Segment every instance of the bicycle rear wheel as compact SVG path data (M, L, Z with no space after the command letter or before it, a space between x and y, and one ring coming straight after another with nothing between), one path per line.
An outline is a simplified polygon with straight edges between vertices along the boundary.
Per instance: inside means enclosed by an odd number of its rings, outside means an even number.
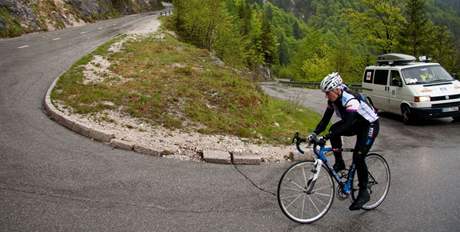
M365 204L361 209L369 210L377 208L385 199L389 191L391 176L389 167L385 159L380 155L375 153L367 154L365 161L367 165L368 169L368 177L369 181L368 185L368 189L370 196L370 201ZM358 185L358 179L356 171L353 180L353 185L352 198L353 202L357 197L359 188Z
M296 222L306 224L311 223L319 219L327 213L333 202L335 192L335 188L333 180L326 167L322 165L318 178L315 182L311 181L315 171L314 162L310 161L302 161L291 166L284 172L279 182L278 187L277 196L279 205L283 213L290 219Z

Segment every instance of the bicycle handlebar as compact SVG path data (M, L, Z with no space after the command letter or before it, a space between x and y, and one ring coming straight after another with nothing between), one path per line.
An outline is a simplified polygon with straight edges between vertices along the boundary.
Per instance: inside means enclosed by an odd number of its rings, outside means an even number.
M313 150L317 155L319 150L317 148L318 146L323 147L325 144L326 140L322 137L314 137L308 140L308 146L309 145L313 144ZM293 138L292 143L295 143L296 145L297 150L302 154L305 154L304 149L303 151L300 147L300 144L304 142L307 142L307 140L306 138L302 138L299 136L299 132L296 132Z
M291 142L296 144L296 147L301 154L302 154L306 153L300 148L300 144L307 141L306 139L302 138L299 136L299 132L296 132L292 140L293 141Z

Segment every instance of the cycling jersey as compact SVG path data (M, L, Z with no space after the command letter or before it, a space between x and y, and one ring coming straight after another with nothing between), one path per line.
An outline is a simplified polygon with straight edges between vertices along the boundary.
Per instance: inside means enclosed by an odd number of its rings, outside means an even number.
M340 127L331 128L331 134L341 134L349 128L356 124L370 124L376 121L378 117L373 108L370 107L367 103L360 101L354 96L346 91L342 91L341 96L334 102L328 101L328 105L322 119L318 125L314 132L317 134L321 133L325 129L331 118L334 112L343 122Z
M370 123L371 123L378 119L378 117L374 110L367 103L360 101L353 95L345 91L342 92L341 100L341 104L346 110L347 111L355 111ZM340 108L337 108L337 104L332 104L338 117L339 117L343 120L343 115Z

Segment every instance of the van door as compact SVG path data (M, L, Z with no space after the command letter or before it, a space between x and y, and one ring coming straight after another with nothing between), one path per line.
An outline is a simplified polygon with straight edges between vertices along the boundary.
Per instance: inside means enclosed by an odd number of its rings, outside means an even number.
M402 91L402 85L403 85L401 76L398 70L391 70L390 73L390 79L389 81L390 83L388 95L389 103L389 111L395 113L400 113L400 105L402 101L402 95L401 97Z
M387 70L375 70L374 77L374 84L373 89L374 95L374 99L372 99L374 104L379 110L383 110L387 111L389 107L388 108L389 102L389 95L388 97L389 90L388 81L389 71Z

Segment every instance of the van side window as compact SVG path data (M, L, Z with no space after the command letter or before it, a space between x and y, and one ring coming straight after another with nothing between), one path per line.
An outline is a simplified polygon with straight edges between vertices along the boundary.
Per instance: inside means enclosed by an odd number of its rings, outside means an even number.
M372 83L373 81L373 76L374 70L366 70L364 75L364 79L363 79L365 83Z
M397 71L392 70L391 73L390 84L391 86L395 86L393 81L395 80L399 80L397 81L401 82L401 77L399 72Z
M383 85L387 85L388 81L388 70L376 70L375 73L374 80L374 84Z

